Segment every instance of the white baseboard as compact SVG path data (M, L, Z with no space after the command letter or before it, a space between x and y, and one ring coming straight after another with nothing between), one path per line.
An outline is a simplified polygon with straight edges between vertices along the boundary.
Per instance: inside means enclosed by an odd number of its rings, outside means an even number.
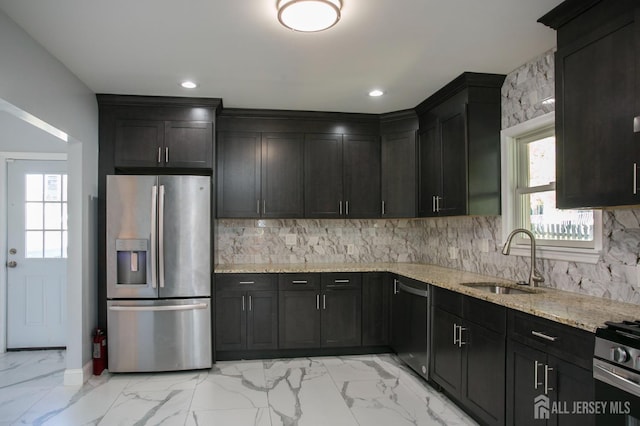
M64 375L64 386L81 386L91 377L93 368L93 360L91 360L85 364L82 369L66 369Z

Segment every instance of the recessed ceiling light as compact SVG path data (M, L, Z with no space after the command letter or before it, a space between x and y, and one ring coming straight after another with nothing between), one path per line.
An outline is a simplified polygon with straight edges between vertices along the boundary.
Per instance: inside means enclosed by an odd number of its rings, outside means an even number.
M369 96L374 97L379 97L383 95L384 93L382 90L376 89L369 92Z
M188 89L193 89L197 87L198 86L195 82L187 80L180 83L181 87Z

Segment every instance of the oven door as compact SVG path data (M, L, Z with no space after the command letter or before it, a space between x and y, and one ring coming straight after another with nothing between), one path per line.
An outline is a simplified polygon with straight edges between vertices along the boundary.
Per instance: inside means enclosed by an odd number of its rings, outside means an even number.
M594 359L593 375L595 380L596 401L607 403L596 415L596 425L601 426L640 426L640 374L616 366L598 359Z

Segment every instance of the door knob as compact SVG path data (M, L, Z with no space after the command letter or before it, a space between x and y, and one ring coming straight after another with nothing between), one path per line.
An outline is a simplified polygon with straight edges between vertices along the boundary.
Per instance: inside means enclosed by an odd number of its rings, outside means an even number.
M17 262L15 261L9 261L8 263L7 261L7 266L11 268L15 268L17 266Z

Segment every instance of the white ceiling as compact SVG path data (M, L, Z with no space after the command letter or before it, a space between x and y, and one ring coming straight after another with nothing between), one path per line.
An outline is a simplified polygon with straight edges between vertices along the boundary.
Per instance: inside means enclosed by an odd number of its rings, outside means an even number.
M464 71L496 73L507 73L555 45L555 32L535 21L562 1L552 0L343 0L342 20L330 30L319 33L296 33L281 27L276 18L275 0L52 0L0 0L0 8L65 65L95 93L180 96L221 97L226 107L381 113L411 108ZM189 78L201 84L197 89L189 91L178 86L179 81ZM366 93L373 88L380 88L387 93L381 98L369 98Z

